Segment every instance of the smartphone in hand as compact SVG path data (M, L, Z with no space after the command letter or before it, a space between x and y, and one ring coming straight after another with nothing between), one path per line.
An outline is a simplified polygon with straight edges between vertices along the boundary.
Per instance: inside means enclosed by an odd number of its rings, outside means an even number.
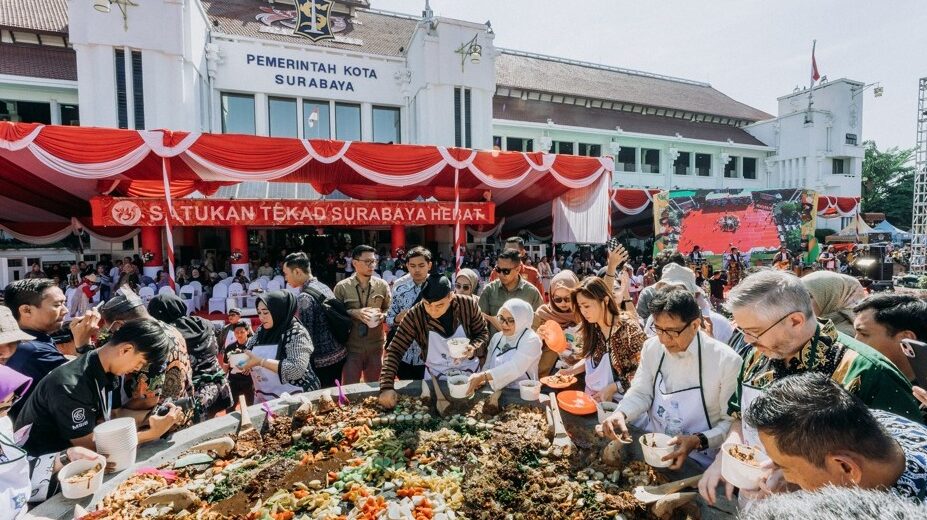
M901 347L915 375L916 384L923 388L927 388L927 343L911 339L903 339L901 342Z

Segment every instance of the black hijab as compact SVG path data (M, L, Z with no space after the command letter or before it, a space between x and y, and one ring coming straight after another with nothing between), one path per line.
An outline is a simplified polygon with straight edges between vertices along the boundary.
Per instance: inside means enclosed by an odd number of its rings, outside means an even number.
M175 294L164 294L153 297L148 306L149 314L156 319L173 326L179 331L185 340L188 354L193 358L191 361L196 369L198 364L214 359L217 353L213 341L215 337L212 326L202 318L186 315L187 307L183 300Z
M256 345L267 345L274 344L278 345L278 359L282 359L281 349L285 332L289 330L295 318L297 303L296 297L290 291L276 290L257 298L257 302L263 302L271 314L273 325L271 329L267 329L262 326L257 330Z

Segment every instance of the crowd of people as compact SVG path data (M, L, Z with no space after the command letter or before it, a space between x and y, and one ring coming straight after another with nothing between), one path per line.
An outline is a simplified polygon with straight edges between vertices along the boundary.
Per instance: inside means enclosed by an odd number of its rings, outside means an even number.
M250 404L290 394L364 381L380 383L379 403L388 410L397 404L395 380L443 378L461 374L469 377L471 394L488 385L494 391L553 374L577 377L592 400L617 403L617 409L602 425L606 436L628 437L630 427L671 435L674 452L666 457L678 469L689 459L706 470L698 490L712 504L721 485L734 492L722 475L718 450L726 441L760 447L774 462L759 491L740 491L741 500L799 489L811 492L828 485L888 491L917 504L927 496L927 431L922 404L927 402L904 348L906 340L927 342L927 300L895 293L868 295L856 278L824 269L800 278L790 271L744 264L737 283L719 284L680 253L665 252L648 267L618 245L597 258L594 253L530 259L521 238L512 236L497 255L472 254L458 273L425 247L413 247L395 259L383 259L372 246L358 245L348 254L329 255L334 269L321 278L306 252L290 252L275 265L267 260L253 273L259 276L283 275L287 288L257 295L255 324L233 307L221 326L189 313L184 300L168 291L145 302L136 291L147 283L130 257L111 266L71 266L64 286L39 270L5 288L0 325L0 438L5 453L25 453L31 478L7 489L11 503L39 502L57 491L56 471L69 460L95 457L91 433L98 423L117 417L134 417L141 444L233 409L240 395ZM85 294L81 284L101 286L105 274L109 291L76 310L69 307L65 292ZM214 277L204 266L178 270L177 281L202 280L206 288ZM63 352L55 338L67 321L74 352ZM572 348L554 350L556 328L566 331ZM450 348L455 339L465 339L468 346L462 357ZM247 283L245 271L231 274Z

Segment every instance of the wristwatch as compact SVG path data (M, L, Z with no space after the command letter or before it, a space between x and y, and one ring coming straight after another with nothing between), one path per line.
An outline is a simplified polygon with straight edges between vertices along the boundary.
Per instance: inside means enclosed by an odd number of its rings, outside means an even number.
M702 433L696 433L695 435L699 440L700 443L698 449L700 450L704 450L708 448L709 446L707 436Z

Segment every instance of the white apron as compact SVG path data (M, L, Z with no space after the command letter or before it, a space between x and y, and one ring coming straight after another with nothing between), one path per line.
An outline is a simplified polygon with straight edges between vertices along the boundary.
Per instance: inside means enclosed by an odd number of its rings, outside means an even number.
M470 359L456 360L450 355L448 344L448 339L455 338L466 338L467 336L461 324L458 327L450 338L445 338L433 331L429 331L427 354L425 364L431 372L433 372L438 379L445 378L448 372L460 372L468 374L475 373L479 366L479 358ZM431 377L427 369L425 374L424 379L430 381Z
M620 382L615 381L610 361L610 353L606 352L597 366L593 366L592 357L585 358L585 393L589 395L601 392L608 386L614 382L617 386L617 390L611 400L618 402L623 398L624 389Z
M741 389L740 408L742 413L749 408L752 403L763 391L762 389L744 384L742 384ZM765 451L759 437L758 432L755 428L751 426L745 421L741 421L744 444L755 447Z
M255 392L255 402L260 403L279 398L282 393L286 392L290 394L302 393L304 388L282 382L277 372L272 371L260 366L254 366L250 371L254 386ZM257 345L250 350L258 357L268 359L276 359L278 345Z
M2 453L0 457L0 518L7 519L15 519L23 517L26 512L29 499L32 491L29 462L25 451L17 446L13 439L4 433L0 433L0 449ZM5 416L2 420L9 421ZM10 431L12 431L10 422Z
M666 392L661 368L666 355L662 356L656 372L653 385L653 401L649 413L649 423L646 430L655 433L664 433L671 436L683 434L690 435L700 432L706 431L712 427L709 418L702 387L701 335L698 335L699 386L671 392ZM688 456L705 468L713 462L719 449L709 449L702 451L692 451Z
M485 366L483 368L484 371L490 370L496 367L503 365L511 360L517 352L517 347L527 330L521 333L516 341L515 345L503 351L501 344L505 336L499 335L500 340L490 347ZM537 375L536 370L533 378L531 374L525 372L505 387L507 388L519 389L518 382L525 380L537 380Z

